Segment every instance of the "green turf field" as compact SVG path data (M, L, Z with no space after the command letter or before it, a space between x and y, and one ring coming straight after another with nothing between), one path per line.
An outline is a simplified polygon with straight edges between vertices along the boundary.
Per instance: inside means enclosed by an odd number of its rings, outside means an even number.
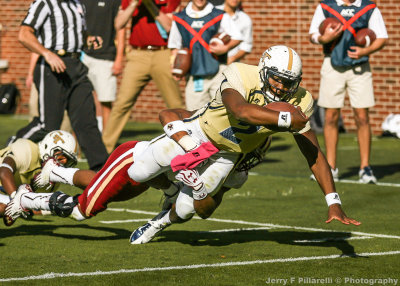
M253 170L248 181L242 189L228 191L221 205L209 220L202 220L197 217L185 224L170 226L151 242L143 245L130 245L128 239L132 231L153 217L160 209L161 192L153 189L130 201L111 204L108 210L89 220L79 223L69 219L47 216L37 216L30 220L20 219L11 227L0 226L0 285L355 285L395 285L400 283L400 140L392 138L374 138L371 163L380 185L362 185L357 183L359 158L356 137L352 134L345 134L340 136L338 165L341 180L336 185L347 215L363 222L360 226L348 226L335 222L326 225L327 208L324 198L317 184L308 179L310 174L305 161L290 135L281 134L273 138L271 151L264 162ZM157 136L162 130L157 124L128 123L120 142L135 139L144 140ZM2 116L0 120L0 143L3 147L5 140L28 121L24 119ZM80 190L70 187L61 187L63 191L73 194ZM88 167L83 161L79 167Z

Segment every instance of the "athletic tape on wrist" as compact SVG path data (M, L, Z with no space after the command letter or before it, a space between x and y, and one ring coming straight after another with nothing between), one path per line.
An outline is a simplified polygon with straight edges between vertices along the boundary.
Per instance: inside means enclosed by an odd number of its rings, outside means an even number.
M280 112L279 115L278 123L278 127L286 128L290 128L291 122L291 116L290 112Z
M168 137L170 137L176 133L182 131L188 132L187 131L186 127L183 121L179 120L178 120L166 124L163 128Z
M12 167L8 164L6 163L2 163L1 162L0 167L4 167L9 169L13 174L14 172L14 171Z
M208 194L205 188L203 188L198 191L194 191L193 189L193 199L196 200L202 200L206 198Z
M335 193L330 193L325 196L325 197L328 207L333 204L337 204L341 205L341 201L339 196L338 193L334 192Z
M178 144L187 152L188 152L198 147L198 145L194 141L191 136L187 135L184 135L178 142Z

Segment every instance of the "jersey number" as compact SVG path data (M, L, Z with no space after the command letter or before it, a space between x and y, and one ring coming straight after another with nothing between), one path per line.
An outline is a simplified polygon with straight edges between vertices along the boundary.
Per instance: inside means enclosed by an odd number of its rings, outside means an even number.
M221 136L232 142L236 144L240 144L242 141L241 139L236 137L237 134L252 134L257 132L261 127L261 126L248 125L248 124L243 122L239 122L238 125L242 126L245 128L233 127L229 127L221 132L220 133Z

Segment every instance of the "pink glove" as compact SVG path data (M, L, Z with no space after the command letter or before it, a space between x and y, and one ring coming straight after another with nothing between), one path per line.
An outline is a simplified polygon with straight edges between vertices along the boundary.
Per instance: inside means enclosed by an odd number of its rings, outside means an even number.
M171 167L174 172L180 170L188 169L192 169L211 156L219 151L211 142L205 142L195 149L183 155L178 155L172 159L171 163Z

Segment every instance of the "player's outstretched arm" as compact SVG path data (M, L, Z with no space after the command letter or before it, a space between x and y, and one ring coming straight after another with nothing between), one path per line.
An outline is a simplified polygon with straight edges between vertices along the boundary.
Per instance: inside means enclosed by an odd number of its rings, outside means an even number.
M10 196L17 190L17 185L14 178L14 174L17 170L16 169L16 164L13 158L6 156L0 166L0 180L1 184L3 187L5 192Z
M84 189L88 186L90 182L95 176L96 172L89 170L81 170L77 168L70 168L64 167L51 157L46 161L44 163L41 171L34 179L33 184L35 188L42 188L47 186L52 183L61 183L70 185L78 187Z
M279 123L280 112L278 111L272 110L253 104L248 103L238 91L232 88L227 88L222 91L222 100L228 112L232 114L235 118L241 121L246 122L253 125L264 126L271 126L282 127ZM288 131L298 131L302 129L307 125L308 119L300 110L296 109L292 114L292 118L286 127Z
M296 134L294 137L300 149L307 161L309 166L313 173L325 196L329 208L328 215L328 219L326 222L328 223L335 219L345 224L350 224L359 225L360 222L347 217L341 207L341 202L339 196L336 191L331 171L328 163L324 155L321 151L316 137L313 131L310 130L302 134Z

